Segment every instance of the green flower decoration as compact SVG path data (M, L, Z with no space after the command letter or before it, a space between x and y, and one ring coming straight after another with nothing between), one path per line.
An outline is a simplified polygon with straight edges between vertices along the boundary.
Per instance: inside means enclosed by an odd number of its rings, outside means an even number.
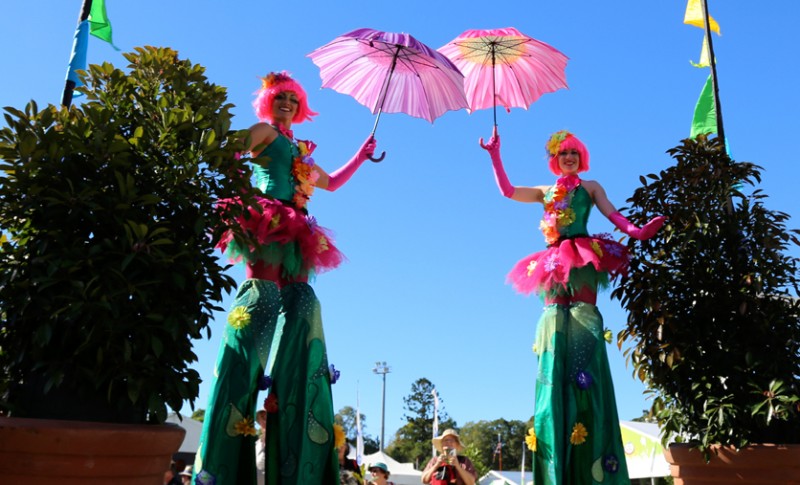
M251 315L247 312L246 308L242 306L238 306L231 311L228 316L227 319L228 324L236 330L240 330L250 324L251 319Z

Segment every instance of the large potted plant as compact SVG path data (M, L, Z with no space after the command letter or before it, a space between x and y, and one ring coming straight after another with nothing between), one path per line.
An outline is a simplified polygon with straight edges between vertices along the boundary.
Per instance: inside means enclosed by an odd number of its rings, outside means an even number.
M31 101L23 111L5 107L6 127L0 130L0 230L0 392L0 433L17 433L0 438L0 449L12 453L8 459L0 459L0 474L6 479L27 466L45 474L47 465L21 459L22 438L45 423L60 426L54 433L63 442L80 422L99 422L117 434L96 445L63 445L60 453L92 451L92 469L106 466L100 455L119 440L126 451L140 444L157 462L126 465L127 471L162 474L182 439L182 429L164 424L169 408L178 412L187 400L192 407L202 379L190 366L197 359L191 342L209 332L209 323L224 294L236 286L215 255L214 244L222 225L216 199L244 193L250 177L234 156L244 148L243 134L230 130L232 116L225 89L208 82L203 67L181 59L169 48L145 47L124 55L130 63L126 72L108 64L91 66L83 76L83 103L70 109L49 106L41 110ZM140 443L123 434L128 426L146 424L148 436ZM51 433L36 431L41 448ZM63 465L81 460L63 458ZM117 472L106 470L106 480ZM65 476L75 471L54 471Z
M636 247L629 274L613 293L628 313L627 328L619 334L619 345L630 344L626 352L636 374L654 393L653 411L662 427L665 440L675 440L668 453L677 483L693 483L698 474L709 472L718 483L784 483L800 479L798 454L800 439L800 318L798 259L788 252L799 245L797 230L786 230L787 214L765 208L766 195L756 188L762 170L756 164L732 161L717 138L688 139L669 151L676 164L658 173L641 178L642 185L629 200L633 218L642 221L654 214L668 214L669 221L656 237ZM756 456L756 470L731 472L734 462ZM794 466L793 470L775 468L779 464Z

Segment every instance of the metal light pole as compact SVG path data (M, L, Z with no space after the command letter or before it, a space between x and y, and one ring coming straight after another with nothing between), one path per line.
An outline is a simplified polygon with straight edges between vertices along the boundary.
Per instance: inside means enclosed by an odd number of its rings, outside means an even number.
M385 361L382 362L378 361L372 371L376 374L382 375L382 405L381 424L380 451L384 451L384 442L385 406L386 376L391 370Z

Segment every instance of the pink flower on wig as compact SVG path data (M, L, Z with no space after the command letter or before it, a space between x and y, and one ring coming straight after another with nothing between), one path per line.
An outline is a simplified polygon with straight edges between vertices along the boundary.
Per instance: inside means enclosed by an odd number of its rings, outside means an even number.
M295 93L298 99L299 103L297 112L291 121L294 123L301 123L306 120L311 121L313 116L318 114L310 109L307 102L307 96L305 91L300 84L296 81L285 71L279 72L272 72L262 79L262 86L256 93L256 98L253 103L256 115L261 121L272 123L272 105L275 97L278 93L291 91Z

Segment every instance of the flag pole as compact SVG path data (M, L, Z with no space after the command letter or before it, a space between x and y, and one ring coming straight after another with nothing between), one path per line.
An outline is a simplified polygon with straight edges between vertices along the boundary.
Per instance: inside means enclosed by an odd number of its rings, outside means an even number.
M63 91L61 105L67 108L70 107L72 100L74 88L76 87L76 82L73 80L68 78L65 83L65 86ZM81 23L88 20L92 4L92 0L83 0L78 22L78 26L80 27Z
M716 70L716 65L709 17L707 0L702 0L705 31L707 41L713 93L716 113L717 135L725 148L725 139L720 99L719 94L718 78Z

